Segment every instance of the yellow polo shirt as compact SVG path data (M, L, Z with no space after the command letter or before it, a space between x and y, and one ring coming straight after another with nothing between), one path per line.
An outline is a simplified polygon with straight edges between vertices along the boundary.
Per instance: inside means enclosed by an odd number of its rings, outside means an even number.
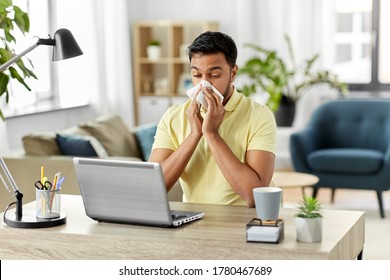
M219 133L229 147L240 161L245 162L246 151L251 150L263 150L275 153L276 145L276 124L273 114L268 107L255 102L235 90L225 107L225 111L224 119L219 129ZM244 201L231 187L223 175L214 159L212 154L204 137L202 137L193 155L180 178L180 183L183 190L183 202L241 205L245 205ZM153 146L153 149L162 148L176 150L178 147L190 133L191 129L186 113L186 111L192 100L188 100L185 104L170 107L159 122Z

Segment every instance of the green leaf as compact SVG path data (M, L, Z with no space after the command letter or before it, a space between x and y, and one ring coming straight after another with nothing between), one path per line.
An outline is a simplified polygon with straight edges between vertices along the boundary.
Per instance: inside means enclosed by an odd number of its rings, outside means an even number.
M1 0L0 3L0 9L5 9L10 6L12 5L12 0Z
M15 13L14 20L16 24L22 32L24 34L29 31L30 25L29 17L28 17L27 13L23 12L18 6L13 6L14 11Z
M10 73L11 73L11 77L18 80L20 83L24 85L27 90L31 91L30 87L25 83L23 79L14 67L9 67Z
M0 48L0 64L3 64L12 58L12 54L9 50L2 48Z
M315 218L322 217L320 210L321 206L317 198L312 197L305 195L304 194L302 201L299 203L298 208L299 212L295 215L298 217L305 218Z
M37 79L36 75L29 69L27 68L22 60L23 59L19 59L16 63L17 65L23 73L24 77L32 77L36 79Z
M8 85L9 79L8 75L4 74L5 73L0 73L0 96L5 92L7 91L7 87Z

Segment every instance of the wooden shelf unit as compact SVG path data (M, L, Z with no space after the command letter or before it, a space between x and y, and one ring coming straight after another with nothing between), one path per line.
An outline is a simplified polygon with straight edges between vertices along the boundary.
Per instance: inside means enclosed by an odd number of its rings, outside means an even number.
M186 96L184 90L178 91L179 86L183 81L183 77L189 76L189 64L188 57L183 55L183 48L190 43L200 34L206 31L217 31L219 27L217 22L207 21L154 21L138 22L133 25L133 67L135 110L135 117L137 124L141 124L152 121L158 121L162 114L169 106L178 101L178 97L182 97L184 102ZM158 40L161 44L161 57L153 60L149 59L147 55L147 48L151 40ZM143 102L143 106L140 106L140 102ZM149 116L154 112L155 116ZM146 106L149 101L150 107ZM147 98L142 101L145 96ZM173 102L172 98L176 98Z

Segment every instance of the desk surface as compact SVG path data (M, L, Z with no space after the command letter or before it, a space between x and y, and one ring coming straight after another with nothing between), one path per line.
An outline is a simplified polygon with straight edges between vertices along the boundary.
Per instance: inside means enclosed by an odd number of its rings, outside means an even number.
M171 208L177 210L204 211L206 216L202 219L178 228L161 228L142 226L104 223L99 223L87 217L84 210L81 196L61 195L62 209L67 215L67 224L51 228L37 229L21 229L9 227L4 224L0 224L0 259L234 259L355 259L362 250L364 243L364 212L354 211L323 210L323 240L319 243L300 243L296 241L295 226L293 216L297 209L281 209L280 215L285 221L285 238L280 244L246 243L246 225L255 215L255 208L201 204L191 204L176 202L170 202ZM33 211L35 207L35 202L24 205L24 211Z

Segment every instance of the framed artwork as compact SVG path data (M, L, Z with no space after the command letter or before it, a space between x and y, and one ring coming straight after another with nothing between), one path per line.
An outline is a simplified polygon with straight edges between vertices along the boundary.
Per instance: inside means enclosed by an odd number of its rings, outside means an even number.
M188 90L193 87L191 76L191 74L189 73L182 73L180 76L177 87L177 92L181 95L186 95L187 90Z

